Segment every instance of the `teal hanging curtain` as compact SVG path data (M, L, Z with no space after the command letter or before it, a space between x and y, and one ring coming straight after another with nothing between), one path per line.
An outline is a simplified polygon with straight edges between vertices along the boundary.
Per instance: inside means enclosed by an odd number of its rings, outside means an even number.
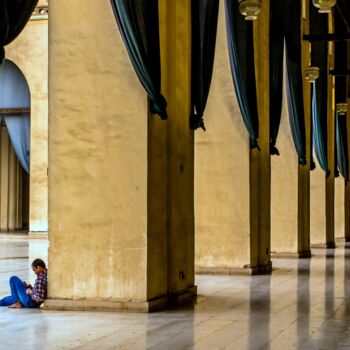
M337 167L340 173L346 181L349 181L349 174L348 151L347 128L347 115L340 115L336 112L336 145L337 163Z
M159 25L158 0L110 0L120 32L132 64L139 79L148 94L150 102L150 110L153 114L157 114L163 119L167 119L167 113L166 108L167 104L165 99L161 93L160 47L159 40Z
M284 45L286 49L287 87L287 97L289 113L289 120L292 136L299 160L299 164L306 165L306 141L303 99L303 90L301 50L301 35L300 28L301 6L300 1L290 0L271 0L270 5L270 146L271 154L279 155L276 144L280 123L282 107L283 59Z
M328 167L327 150L327 121L328 81L328 71L327 67L328 53L328 42L312 42L311 47L311 65L319 67L320 71L320 76L313 85L312 92L312 116L313 146L319 165L325 172L327 176L330 174ZM328 16L323 14L319 14L316 8L310 2L310 34L324 34L328 33Z
M335 119L336 147L336 172L340 172L346 181L349 181L349 168L348 147L347 124L349 115L336 113ZM335 54L334 69L340 71L346 71L348 67L348 43L345 41L336 41L334 45ZM347 76L335 76L335 103L346 103L348 95L347 86L348 88ZM347 27L343 21L343 18L337 6L334 10L334 14L335 34L347 32Z
M20 33L24 28L31 16L39 0L0 0L0 65L5 57L5 52L4 47L13 41Z
M253 28L251 21L246 21L239 11L239 6L238 1L226 0L225 2L226 24L228 47L232 77L238 103L244 123L248 131L250 139L250 148L258 148L259 126L257 103L256 86L254 59Z
M312 141L314 152L315 150L316 157L321 168L328 174L327 156L326 145L326 141L324 138L323 126L321 121L321 117L322 113L320 113L319 108L320 103L319 102L319 97L317 96L317 92L316 83L313 83L312 92L312 123L313 129L312 127L313 134L312 132L312 137L313 143Z
M212 77L215 50L218 16L219 0L192 0L192 83L192 102L190 122L190 127L194 130L198 128L205 130L203 115L207 101Z

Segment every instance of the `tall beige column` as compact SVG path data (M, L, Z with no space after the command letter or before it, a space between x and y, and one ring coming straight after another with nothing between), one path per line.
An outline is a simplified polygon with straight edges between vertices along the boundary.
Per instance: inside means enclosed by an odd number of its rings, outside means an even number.
M43 20L29 21L24 29L21 33L10 45L6 47L6 54L7 58L13 61L23 72L27 80L31 95L31 126L30 179L29 222L29 233L31 236L47 234L48 224L48 180L47 176L48 170L48 19ZM45 0L40 0L39 4L45 5Z
M205 113L206 133L199 129L195 133L195 207L196 229L196 269L198 273L219 273L226 274L237 273L243 271L252 272L244 267L250 264L250 232L249 209L250 205L249 190L249 145L248 134L244 125L235 94L231 76L226 34L224 2L220 1L214 66L211 86Z
M312 156L311 153L312 148L311 119L311 88L310 83L305 80L305 70L309 65L311 57L310 58L311 43L302 40L302 66L303 88L304 112L305 127L306 147L306 156L307 164L304 166L299 165L298 168L298 253L299 257L311 257L310 242L310 205L311 207L310 198L311 188L310 179L310 168ZM302 9L301 34L309 33L310 29L309 8L309 0L304 0L302 3Z
M345 212L344 217L345 224L344 231L344 237L346 242L350 242L350 183L346 181L345 185L344 196L344 208ZM350 156L350 124L348 121L347 126L348 148L348 153ZM350 116L350 96L347 96L347 100L348 110L347 116ZM350 83L350 78L348 78L347 82L348 87ZM350 50L348 46L348 54L350 57Z
M207 130L205 134L200 131L196 131L196 182L196 199L196 267L198 273L228 274L245 273L267 273L271 272L270 249L270 161L269 138L269 59L268 53L269 21L269 2L263 2L263 9L254 25L254 37L255 61L257 78L260 127L259 145L261 150L250 150L248 135L243 123L234 92L229 65L225 28L224 5L222 1L219 10L217 41L212 84L205 116Z
M167 173L168 185L168 284L168 289L171 296L184 292L196 293L194 285L194 137L193 132L189 127L188 119L190 114L191 104L191 2L187 0L166 0L167 10L166 16L167 20L166 30L166 50L168 57L166 64L166 94L168 101L168 111L169 115L167 151L168 159L168 169Z
M329 248L335 248L335 235L334 231L335 227L334 219L335 211L335 143L335 98L334 94L335 84L335 80L333 75L328 74L328 101L327 105L328 110L327 117L327 146L328 166L330 173L326 178L325 187L326 185L326 246ZM327 70L334 69L334 43L329 41L328 46L329 51L328 58L328 65ZM333 33L333 17L330 13L329 18L329 32Z
M251 239L250 243L251 255L251 259L250 264L251 268L257 272L271 272L270 245L271 236L270 233L271 175L269 123L270 121L269 112L269 30L269 3L265 1L262 4L262 9L257 19L254 23L254 51L255 67L257 87L257 94L259 121L259 141L260 151L255 149L250 152L250 229Z
M82 0L74 1L65 0L51 5L50 34L49 94L50 98L49 137L49 297L44 306L51 309L108 310L128 308L138 311L149 311L170 303L182 303L197 293L194 283L193 150L193 133L189 129L188 120L190 105L190 1L160 1L160 17L163 84L163 92L168 101L169 121L160 121L158 116L148 115L146 95L136 77L119 34L109 2L87 4ZM81 21L77 19L77 13L82 15Z
M311 257L310 244L310 159L311 140L310 127L311 123L310 102L310 85L305 79L305 68L309 65L310 57L310 45L307 41L302 41L302 68L304 100L304 111L306 146L306 154L307 164L303 166L298 163L298 159L292 137L288 117L288 110L286 100L286 93L284 88L282 115L278 141L278 148L281 154L279 157L272 157L271 168L272 173L271 224L272 251L279 256ZM303 8L301 22L301 33L309 33L308 5L302 2Z

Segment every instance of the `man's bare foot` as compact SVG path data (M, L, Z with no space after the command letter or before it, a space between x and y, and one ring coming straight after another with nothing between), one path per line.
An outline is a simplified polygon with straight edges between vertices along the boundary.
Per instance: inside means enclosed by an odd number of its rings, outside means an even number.
M16 303L9 306L9 308L15 309L19 309L22 308L22 305L20 301L16 302Z

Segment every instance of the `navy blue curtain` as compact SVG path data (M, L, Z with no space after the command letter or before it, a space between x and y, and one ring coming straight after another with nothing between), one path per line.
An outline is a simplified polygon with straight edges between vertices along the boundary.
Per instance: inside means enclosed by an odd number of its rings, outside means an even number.
M321 105L319 96L317 93L316 83L313 83L312 92L312 143L314 151L315 151L316 157L321 168L328 174L327 157L327 147L326 149L327 143L325 138L324 140L323 125L321 118L324 114L319 111L320 105Z
M312 92L312 119L313 141L313 145L317 160L321 168L329 175L327 152L327 111L328 89L328 73L327 69L328 51L328 43L319 41L320 42L312 42L311 47L311 65L319 67L320 71L320 75L314 84ZM319 14L317 10L310 1L310 34L324 34L328 33L328 16L323 14Z
M3 62L0 66L0 108L30 108L30 93L28 84L21 70L11 61L5 58ZM14 115L5 115L4 117L12 145L19 161L26 172L29 173L30 165L30 116L28 112L24 114Z
M347 115L340 115L336 114L336 139L337 161L337 166L340 173L344 178L347 182L349 179L349 174L348 151L347 128Z
M159 25L158 0L110 0L120 32L132 64L139 79L148 94L150 102L150 110L153 114L157 114L163 119L167 119L167 115L166 108L167 104L165 99L161 92L160 46L159 41Z
M207 101L212 77L215 50L218 16L219 0L192 0L192 87L192 102L190 122L190 127L194 130L200 127L205 130L203 115Z
M19 34L23 29L30 18L36 5L38 2L38 0L0 0L0 62L1 64L5 56L5 52L4 47L14 40Z
M29 174L30 170L30 118L29 114L18 116L9 116L4 118L8 131L12 146L20 163L25 171Z
M306 165L306 143L303 98L303 89L301 51L301 25L300 21L301 15L301 5L300 1L290 0L271 0L270 6L270 146L271 154L279 154L276 144L280 124L282 105L283 60L284 43L286 47L287 83L287 93L289 113L289 120L294 143L299 159L299 164Z
M237 99L244 123L248 131L250 138L250 145L252 149L258 147L259 125L257 104L256 85L254 58L253 29L253 25L251 21L246 21L239 11L238 1L230 0L226 0L225 4L228 47L232 77Z

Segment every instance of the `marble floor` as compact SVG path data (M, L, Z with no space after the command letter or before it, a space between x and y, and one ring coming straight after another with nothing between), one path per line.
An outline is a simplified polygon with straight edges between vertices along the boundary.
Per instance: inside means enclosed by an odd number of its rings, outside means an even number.
M273 260L274 270L272 276L197 276L199 297L195 305L148 314L75 312L62 312L24 309L18 310L0 308L1 350L20 349L33 350L70 349L103 350L111 349L136 350L140 349L165 350L199 349L203 350L226 349L238 350L249 349L350 349L350 248L340 244L336 250L314 249L312 260L277 259ZM33 280L29 264L34 257L47 258L47 241L43 240L0 236L0 295L6 294L8 278L15 273L27 281Z

